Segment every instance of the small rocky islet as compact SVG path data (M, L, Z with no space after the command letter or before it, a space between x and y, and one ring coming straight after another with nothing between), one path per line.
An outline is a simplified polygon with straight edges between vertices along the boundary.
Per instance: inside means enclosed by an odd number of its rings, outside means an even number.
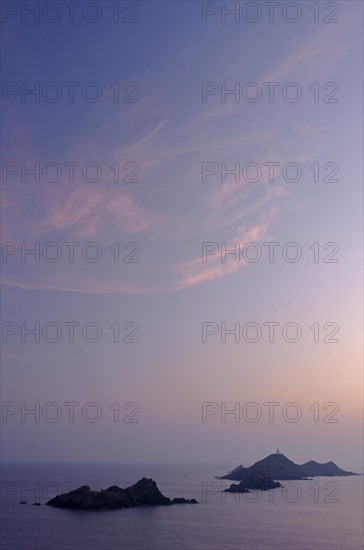
M282 486L279 482L273 481L270 477L265 475L260 472L252 472L245 477L239 484L233 484L223 492L242 493L250 493L250 490L257 490L264 491L282 487Z

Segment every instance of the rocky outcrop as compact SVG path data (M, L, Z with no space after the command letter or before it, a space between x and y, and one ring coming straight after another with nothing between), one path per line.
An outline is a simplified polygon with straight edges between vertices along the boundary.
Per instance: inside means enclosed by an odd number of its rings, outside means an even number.
M89 486L85 485L68 493L59 495L49 500L46 504L54 507L70 509L85 510L109 510L127 508L149 505L150 506L181 504L193 504L198 502L194 499L189 500L182 498L171 499L163 495L159 490L154 480L143 478L135 484L125 489L116 486L112 486L105 490L97 491L92 491Z
M283 480L294 479L302 479L305 475L300 465L297 465L282 454L275 453L270 455L247 468L241 466L237 468L230 473L222 477L222 479L237 480L242 480L252 473L259 472L273 479L279 479Z
M227 489L223 492L230 492L249 493L249 490L260 490L264 491L281 487L283 486L278 482L273 481L271 478L265 475L260 472L252 472L245 477L239 484L233 484Z
M348 471L343 470L337 466L334 462L331 461L326 463L319 463L315 461L311 460L301 466L306 475L311 477L320 476L345 476L358 475L358 474Z

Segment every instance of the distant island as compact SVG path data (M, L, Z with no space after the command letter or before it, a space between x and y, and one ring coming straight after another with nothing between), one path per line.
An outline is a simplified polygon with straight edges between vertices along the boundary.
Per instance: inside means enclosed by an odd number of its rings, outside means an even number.
M279 482L273 481L270 477L265 475L260 472L251 472L238 484L233 484L223 492L242 493L250 493L249 489L254 490L260 490L264 491L282 487L282 486Z
M142 478L135 484L125 489L115 486L110 486L108 489L99 491L92 491L89 486L85 485L74 490L57 496L49 500L46 504L53 507L80 510L112 510L125 508L138 507L147 505L152 506L182 504L194 504L198 502L194 499L174 498L172 500L161 493L153 479Z
M344 476L359 475L353 472L343 470L337 466L334 462L320 463L311 460L301 465L296 464L277 450L277 452L268 456L261 460L256 462L251 466L246 468L241 465L225 475L218 478L223 479L241 481L246 480L249 475L253 473L258 473L272 479L285 480L300 480L320 476Z

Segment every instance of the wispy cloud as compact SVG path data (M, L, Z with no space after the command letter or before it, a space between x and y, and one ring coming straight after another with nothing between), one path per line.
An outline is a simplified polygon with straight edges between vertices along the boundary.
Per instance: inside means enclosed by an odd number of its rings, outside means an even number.
M258 185L229 178L223 185L220 181L201 183L201 162L235 158L243 162L242 151L248 161L262 162L270 160L306 162L328 145L329 138L319 126L297 121L292 122L296 138L294 142L277 123L270 126L263 117L240 127L233 126L231 132L218 131L212 132L208 123L216 118L233 116L240 106L234 103L220 104L211 108L208 104L201 114L190 113L179 125L168 117L172 114L156 107L147 122L142 124L149 102L140 102L133 111L138 123L132 129L133 138L126 142L112 136L110 149L87 139L74 150L74 158L82 159L87 154L109 166L114 162L136 161L140 164L141 182L131 188L100 184L87 185L77 181L73 184L62 181L57 184L20 184L4 187L6 214L3 218L3 240L41 239L71 241L91 238L102 242L138 238L146 248L158 237L159 251L165 246L173 249L173 254L162 264L157 253L139 268L139 278L134 280L132 274L120 280L110 268L68 272L66 268L59 265L57 276L53 270L42 271L35 266L22 266L22 270L10 270L3 284L25 289L48 289L75 292L104 293L141 293L169 292L229 275L243 266L245 262L219 262L217 255L202 265L199 259L189 260L185 240L190 239L196 247L207 235L218 235L232 243L265 238L284 208L290 193L285 182L280 181L270 184L268 180L268 168L263 169L262 178ZM334 74L335 66L359 43L358 24L354 15L346 14L336 27L319 25L310 36L296 42L291 51L262 76L261 82L301 77L307 79ZM14 130L22 145L20 159L35 158L34 145L29 141L25 123L17 109L9 104L5 109L13 114ZM312 133L321 138L312 143ZM104 126L113 122L107 119Z
M361 23L357 13L346 12L340 14L340 21L336 24L319 25L309 38L306 38L294 48L292 52L276 65L271 72L264 77L264 81L278 81L284 78L297 78L299 81L320 78L326 78L333 74L338 62L342 60L352 49L359 46L363 40L361 34Z
M235 272L245 266L248 262L242 259L238 262L231 258L227 261L223 263L221 260L221 254L218 252L209 258L208 262L203 264L201 258L184 262L177 267L182 277L179 283L180 288L184 288L215 279L224 277ZM231 243L227 243L227 248L233 250L236 242L241 247L245 244L262 240L266 235L270 224L267 222L252 227L248 229L240 228L240 232L232 239ZM201 267L205 265L205 268Z

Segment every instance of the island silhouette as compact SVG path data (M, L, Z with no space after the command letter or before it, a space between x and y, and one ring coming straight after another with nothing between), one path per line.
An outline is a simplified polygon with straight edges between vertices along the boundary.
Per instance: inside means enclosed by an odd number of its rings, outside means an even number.
M82 486L68 493L60 494L49 500L46 504L53 507L80 510L110 510L146 506L167 506L177 504L194 504L199 503L194 499L177 498L171 499L163 495L158 488L156 482L152 479L143 477L135 484L124 489L114 485L104 490L94 491L87 485ZM321 463L311 460L301 465L296 464L278 451L256 462L251 466L246 468L241 465L224 476L217 477L221 479L240 481L240 484L233 484L224 492L234 492L247 493L251 490L271 490L282 486L277 480L303 480L318 476L342 476L359 475L353 472L347 471L340 468L333 462Z
M151 506L182 504L194 504L198 502L194 499L174 498L172 500L161 493L153 479L143 478L131 486L123 489L115 485L100 491L92 491L89 486L85 485L74 490L57 496L49 500L46 504L53 507L79 510L111 510L144 506L146 505Z
M239 484L233 484L228 488L224 490L224 492L241 493L250 493L250 489L255 490L265 491L281 487L283 486L278 482L274 481L268 476L258 471L250 472Z
M277 452L269 455L261 460L255 462L252 466L248 467L239 466L227 474L217 478L238 481L243 481L251 474L258 473L272 479L281 480L300 480L320 476L344 476L359 475L353 472L346 471L338 467L334 462L330 461L326 463L320 463L312 460L300 465L295 463L289 459L277 449Z

